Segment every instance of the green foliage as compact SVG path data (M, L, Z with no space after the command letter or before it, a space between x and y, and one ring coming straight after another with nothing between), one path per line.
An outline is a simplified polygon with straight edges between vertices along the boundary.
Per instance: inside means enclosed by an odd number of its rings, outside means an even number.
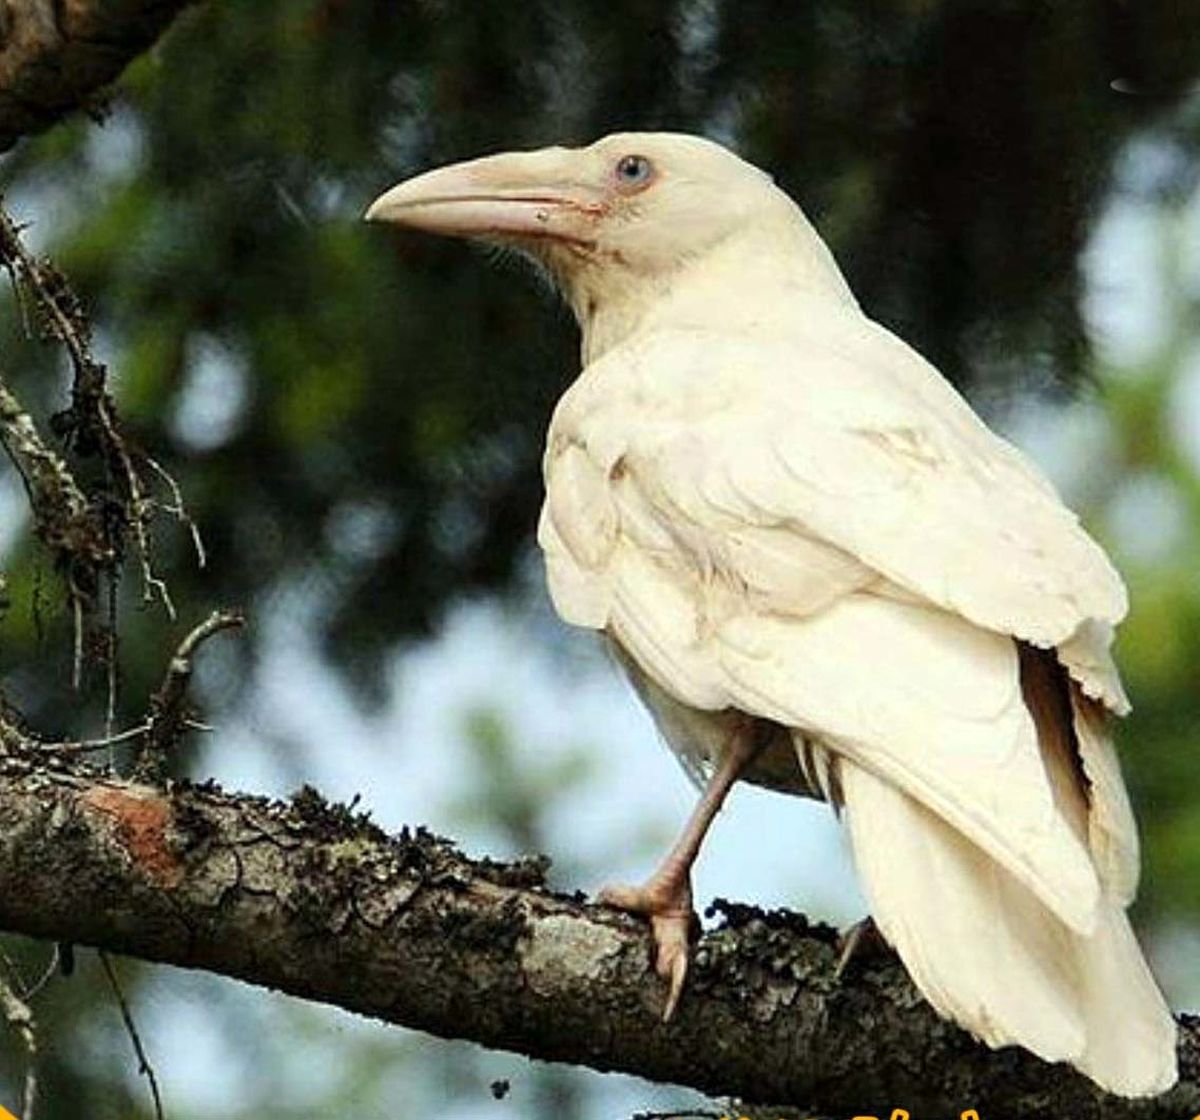
M1196 923L1200 913L1194 885L1200 878L1200 607L1200 364L1200 276L1200 244L1188 238L1184 207L1169 192L1166 198L1143 203L1158 222L1158 275L1142 277L1142 282L1160 287L1164 295L1163 322L1146 355L1140 360L1099 364L1111 455L1095 464L1091 487L1097 493L1096 514L1126 509L1124 518L1110 518L1111 545L1131 590L1131 614L1120 630L1118 651L1135 711L1122 727L1120 741L1142 827L1147 869L1141 907L1151 914Z

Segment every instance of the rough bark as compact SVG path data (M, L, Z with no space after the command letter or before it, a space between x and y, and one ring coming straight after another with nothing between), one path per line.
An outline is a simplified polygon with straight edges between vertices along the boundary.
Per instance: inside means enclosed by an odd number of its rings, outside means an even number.
M721 926L700 940L684 1000L672 1024L659 1022L663 990L649 968L649 940L642 922L544 887L541 860L509 865L466 859L447 842L416 830L389 837L367 821L306 791L287 804L228 794L212 786L176 785L167 790L114 780L73 760L14 753L0 760L0 928L217 973L449 1037L762 1102L801 1105L829 1115L885 1115L896 1106L922 1117L955 1116L972 1107L984 1117L1185 1118L1200 1112L1200 1027L1192 1018L1182 1022L1182 1086L1157 1102L1130 1103L1102 1096L1079 1076L1015 1050L990 1052L932 1014L891 957L865 956L836 979L834 932L798 916L723 905Z
M153 43L189 0L0 0L0 152L9 149L21 136L43 130L69 112L80 107L98 109L97 92L114 80L134 57Z

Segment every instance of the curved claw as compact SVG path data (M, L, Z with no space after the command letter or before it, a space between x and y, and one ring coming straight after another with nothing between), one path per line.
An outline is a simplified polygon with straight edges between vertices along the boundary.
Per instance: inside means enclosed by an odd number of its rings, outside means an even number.
M692 912L651 917L651 924L656 946L656 973L669 985L661 1021L668 1022L672 1018L681 996L690 960L690 934L694 916Z
M848 966L855 957L878 955L885 955L889 950L888 943L876 925L872 917L868 915L855 923L839 937L839 954L834 973L834 980L840 980Z
M689 964L691 932L697 920L691 904L690 885L665 884L652 880L643 886L612 885L602 889L597 896L602 903L649 918L655 946L655 972L669 985L662 1018L665 1023L672 1018L681 996Z

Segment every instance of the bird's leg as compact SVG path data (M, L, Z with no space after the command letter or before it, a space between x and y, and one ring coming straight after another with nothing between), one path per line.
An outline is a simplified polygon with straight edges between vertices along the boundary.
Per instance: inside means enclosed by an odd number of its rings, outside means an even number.
M671 1019L682 990L688 966L690 933L695 922L690 879L691 869L710 826L730 790L744 769L765 745L766 739L756 733L757 728L743 725L738 728L712 777L674 845L652 875L640 886L607 886L599 893L600 901L629 912L645 915L650 919L656 950L656 971L669 985L663 1020Z

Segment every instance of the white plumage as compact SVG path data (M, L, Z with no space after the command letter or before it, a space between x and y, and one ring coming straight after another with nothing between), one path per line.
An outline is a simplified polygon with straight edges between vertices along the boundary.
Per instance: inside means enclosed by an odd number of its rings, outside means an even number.
M992 1046L1018 1043L1049 1060L1068 1060L1107 1089L1132 1096L1161 1092L1175 1081L1175 1026L1131 933L1124 911L1135 894L1139 861L1135 826L1109 735L1110 718L1129 710L1108 646L1127 605L1123 585L1105 556L1033 465L985 426L931 365L860 311L825 247L798 209L760 172L709 141L667 134L619 134L584 149L503 155L432 172L392 189L370 214L431 230L516 242L550 267L582 325L584 370L556 407L545 457L547 496L539 528L554 605L568 622L606 632L670 744L693 773L721 773L830 800L843 815L873 917L930 1003ZM674 1001L683 978L677 919L690 905L687 872L709 817L646 887L611 896L654 917ZM714 813L727 784L708 796Z

